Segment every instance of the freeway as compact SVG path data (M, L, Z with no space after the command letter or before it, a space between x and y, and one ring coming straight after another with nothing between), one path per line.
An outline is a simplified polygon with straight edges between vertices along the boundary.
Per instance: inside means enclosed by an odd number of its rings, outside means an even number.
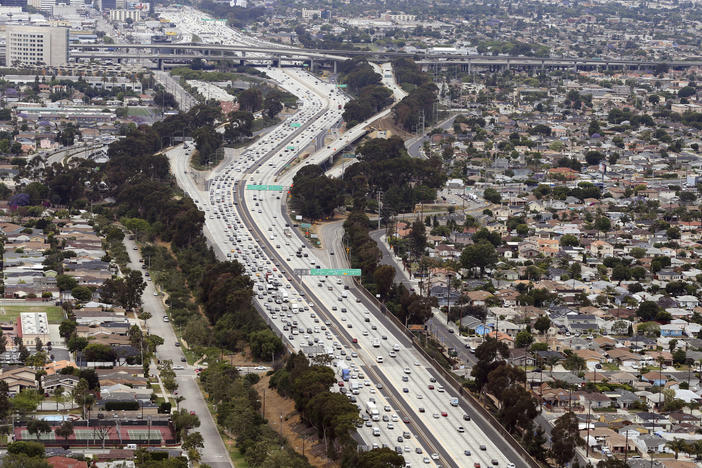
M442 465L458 466L477 461L489 465L494 459L504 465L521 459L481 417L464 403L457 407L450 406L450 401L454 396L446 383L412 347L410 341L384 317L353 291L348 280L326 278L324 282L311 277L294 278L291 272L298 268L313 268L325 262L304 247L301 239L292 237L290 223L285 217L284 194L245 190L246 185L278 184L287 187L293 178L293 171L280 172L294 155L275 147L275 140L252 168L241 170L249 161L243 161L225 171L221 180L213 181L210 193L210 204L219 206L214 212L227 220L213 225L223 243L231 245L235 255L258 281L259 297L268 313L267 320L280 330L289 331L291 317L303 322L304 315L293 315L275 305L266 280L272 275L284 291L291 290L294 303L308 303L321 317L325 325L336 332L334 347L337 367L346 361L340 351L350 351L353 365L371 378L368 386L377 401L383 398L401 419L406 419L421 446L414 448L430 451ZM246 245L251 238L259 245L252 250L248 245L241 246L238 231L246 228L250 230L243 239ZM381 440L392 440L395 429L387 429L380 426ZM314 83L314 90L318 90L321 84L297 71L299 77ZM299 339L290 333L287 337L291 345L296 346ZM237 195L227 200L227 189ZM306 129L303 133L311 136L317 133ZM463 420L464 414L472 416L470 421ZM277 74L296 73L271 70ZM402 444L400 449L409 457ZM286 145L284 140L277 145Z
M348 278L296 276L294 270L329 266L332 253L317 255L300 235L286 208L287 191L295 174L305 164L289 165L321 135L339 123L346 97L331 84L298 70L272 68L261 70L300 100L299 111L275 129L258 140L225 166L210 180L208 192L200 191L190 179L187 160L190 149L183 145L168 153L176 179L184 190L194 198L206 215L205 232L221 258L235 259L242 263L255 284L255 301L264 318L292 350L304 350L308 355L323 354L331 355L335 369L348 368L352 373L349 381L332 389L346 394L363 410L373 401L381 411L375 420L365 421L358 429L359 437L369 446L386 445L401 453L412 467L422 463L456 467L478 462L487 467L495 460L502 466L527 465L487 421L463 400L451 405L456 393L413 347L411 341L359 292ZM246 186L274 186L274 190L253 190ZM308 163L325 156L316 154L304 161Z
M203 53L226 52L237 54L258 53L269 56L342 61L354 56L364 56L374 59L385 59L401 57L424 57L419 64L460 64L480 66L501 66L564 67L582 66L587 67L653 67L662 64L672 67L693 67L702 66L702 61L697 58L693 60L679 60L656 61L621 58L539 57L441 54L435 55L397 51L337 50L313 49L302 49L282 46L278 44L263 47L238 44L219 44L216 40L207 45L174 43L138 44L70 44L70 56L79 50L85 51L131 49L151 49L181 51L198 51ZM120 56L118 52L115 57Z
M292 120L304 124L297 128L284 124L253 144L232 167L226 168L213 182L208 206L207 200L192 182L188 183L187 154L181 149L169 153L177 179L181 186L203 206L207 214L207 231L211 239L228 258L232 256L229 247L238 249L239 259L245 265L250 275L258 280L258 304L261 309L273 312L265 318L282 334L286 332L290 333L286 339L293 348L297 349L315 342L324 342L327 349L335 350L341 358L345 354L350 361L356 352L333 343L331 322L327 320L322 323L312 311L323 308L322 303L306 302L303 295L294 293L290 282L279 271L275 277L281 289L291 294L290 302L273 306L273 295L269 293L269 286L273 280L264 284L261 280L261 273L248 258L263 256L262 244L234 224L240 221L231 210L222 209L216 201L223 198L225 185L231 190L234 183L225 184L224 180L243 170L251 171L252 177L264 167L265 161L256 160L257 153L263 154L274 153L282 163L292 154L288 143L304 144L301 135L311 138L320 130L314 125L331 125L339 119L338 105L327 106L334 112L329 116L323 108L322 97L313 95L312 89L319 90L319 86L305 90L278 70L269 70L269 74L276 75L283 86L303 99L301 110ZM381 443L390 446L397 441L397 436L409 431L397 414L389 414L390 403L377 393L378 389L367 380L360 366L356 366L351 378L360 388L354 397L359 401L367 401L371 398L375 399L379 408L384 408L384 415L387 420L381 426L362 427L361 436L369 445ZM292 334L288 326L279 323L273 307L278 307L278 314L294 317L301 333L309 332L307 341L303 340ZM399 446L409 459L419 456L409 442ZM345 99L339 92L332 91L334 102ZM271 277L278 268L269 263ZM380 432L380 436L371 436L374 427ZM293 303L298 313L294 316L292 312ZM326 339L320 339L323 331ZM388 431L396 431L394 436ZM313 334L317 340L312 341Z
M384 385L382 394L393 400L404 416L408 416L414 430L430 449L438 454L442 464L450 466L463 466L467 461L484 463L487 467L494 458L504 466L519 458L501 439L496 433L485 435L492 428L468 407L452 407L449 403L452 397L447 384L412 347L410 341L378 311L373 309L352 289L349 281L338 280L330 285L311 277L293 279L309 297L313 296L326 307L331 322L343 328L351 338L351 346L356 345L362 352L358 353L363 362L362 367ZM240 212L250 216L262 238L274 248L274 254L291 270L298 268L313 268L325 260L311 253L309 257L297 258L295 245L284 247L275 240L285 237L285 210L283 202L275 197L260 197L239 187L244 203L239 203ZM281 177L275 167L266 166L266 171L259 178L288 186L293 176L292 171L287 171ZM263 201L261 208L247 214L243 207L254 207ZM464 414L472 415L472 421L464 421Z

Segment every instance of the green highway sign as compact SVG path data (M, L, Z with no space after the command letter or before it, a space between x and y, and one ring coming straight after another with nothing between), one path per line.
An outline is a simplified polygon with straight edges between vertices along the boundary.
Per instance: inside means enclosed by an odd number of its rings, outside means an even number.
M355 158L355 153L343 153L342 156L342 158L351 159Z
M347 88L347 84L337 84L337 87L340 88Z
M361 276L361 269L310 269L310 276Z
M279 185L247 185L246 188L247 190L266 191L284 191L286 187Z
M300 227L304 229L311 228L311 224L307 223L302 223L301 222Z
M295 122L290 124L290 127L294 128L298 128L301 127L301 123L300 123Z

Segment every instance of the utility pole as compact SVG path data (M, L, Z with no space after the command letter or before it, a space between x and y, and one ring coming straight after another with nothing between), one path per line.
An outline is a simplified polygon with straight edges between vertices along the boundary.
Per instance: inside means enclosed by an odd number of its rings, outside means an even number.
M381 226L381 218L382 206L382 202L381 198L383 194L383 192L379 190L377 193L378 213L378 220L377 229L379 230Z
M451 323L450 322L450 311L451 301L450 297L451 281L452 275L448 275L447 295L447 324Z
M589 401L588 410L588 415L586 423L587 425L586 447L586 457L589 458L589 435L590 429L591 409L591 401Z

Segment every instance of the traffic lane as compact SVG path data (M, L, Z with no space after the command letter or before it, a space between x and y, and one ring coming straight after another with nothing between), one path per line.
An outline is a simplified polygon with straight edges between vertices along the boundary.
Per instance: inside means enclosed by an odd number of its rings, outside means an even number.
M435 317L430 317L426 323L426 325L430 327L432 334L436 336L440 341L448 347L452 347L457 350L458 357L461 362L467 362L471 365L477 364L477 359L473 353L466 347L467 342L460 339L456 333L450 333L443 322Z
M458 397L459 403L459 407L467 414L471 416L471 418L486 437L488 441L495 445L500 453L506 458L508 462L516 463L523 466L529 466L514 449L494 427L491 423L487 421L480 411L473 408L466 398L462 397ZM452 396L456 396L452 387L440 373L433 371L433 375L439 384L443 385L446 390L451 389Z
M430 382L430 369L414 365L415 363L399 355L397 359L389 361L389 366L383 365L387 378L396 382L396 387L404 387L409 389L410 393L402 393L408 397L415 419L419 419L432 417L431 425L435 430L436 437L447 452L452 453L456 459L461 459L466 448L475 450L475 457L480 461L488 464L493 458L499 460L498 450L492 444L489 438L485 434L471 431L459 433L457 428L462 425L462 419L463 413L458 409L450 405L451 393L447 391L439 392L440 383L435 384L435 390L429 390L428 386ZM456 434L448 440L444 438L444 434ZM486 451L478 451L480 445L486 446ZM402 377L407 377L407 382L399 383ZM425 413L418 412L420 407L425 408ZM433 415L439 415L438 419ZM446 416L441 415L446 412Z
M521 457L519 457L509 444L507 444L501 436L490 426L487 423L481 416L481 424L478 425L486 435L491 434L486 438L489 440L499 440L498 449L507 456L510 461L519 460L521 461ZM385 326L386 329L391 330L391 334L399 340L400 336L405 343L411 341L396 327L389 328ZM362 302L365 302L366 308L378 312L372 315L378 316L378 314L383 315L374 307L373 307L369 300L362 296ZM437 379L445 388L449 388L449 384L442 376L437 374ZM460 405L464 410L469 407L464 398L459 398ZM382 316L381 323L383 320L387 323L389 319ZM486 432L486 429L490 429L490 432ZM394 330L398 330L396 335Z
M188 366L190 372L185 375L176 377L182 395L185 399L182 405L190 407L198 416L201 420L201 424L198 430L203 436L204 444L202 462L208 463L214 467L223 468L233 467L228 457L228 453L200 391L194 381L194 374ZM147 289L142 296L145 306L152 311L152 318L147 321L148 331L164 339L164 344L157 349L157 357L161 359L170 358L174 356L182 357L182 351L175 346L176 336L169 324L161 320L160 316L164 314L164 307L162 302L153 296L153 282L147 282ZM134 241L124 238L131 264L134 268L141 265L139 251L134 249L136 245Z
M340 325L335 315L328 311L318 299L311 291L308 286L304 284L304 281L298 281L296 290L306 290L306 296L310 302L316 305L316 311L322 319L332 324L330 327L332 330L336 329L335 335L340 343L345 344L346 349L353 349L352 340L345 326ZM285 265L283 268L289 268L279 255L276 250L273 255L277 256L281 263ZM254 232L261 232L258 224L249 228ZM297 279L290 273L291 283L295 284ZM268 243L267 239L262 242ZM371 436L371 445L373 439ZM242 195L240 190L239 194Z
M202 397L199 387L195 381L195 377L191 375L185 375L175 377L178 384L178 391L185 400L180 403L180 408L184 408L195 413L199 418L201 423L197 430L203 436L204 446L201 452L202 456L201 463L205 463L215 468L233 468L233 464L230 462L229 457L214 420L205 401Z
M407 402L401 396L397 390L382 372L377 372L371 367L366 366L364 370L366 371L366 375L373 374L383 385L383 394L391 403L400 416L401 420L403 416L407 416L411 423L410 432L423 441L423 445L439 455L444 465L458 468L460 467L446 451L436 438L434 434L424 422L420 419L415 417L411 417L414 413Z
M396 270L394 282L403 284L408 290L412 290L415 286L399 271L397 271L402 266L397 264L392 253L380 239L385 232L384 230L374 230L376 231L371 231L370 236L378 246L381 252L381 256L380 263L394 267Z

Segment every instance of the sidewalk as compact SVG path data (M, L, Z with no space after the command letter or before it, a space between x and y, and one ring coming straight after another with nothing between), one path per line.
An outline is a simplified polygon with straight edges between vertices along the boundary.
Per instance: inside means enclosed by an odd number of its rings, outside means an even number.
M387 234L382 234L379 239L383 244L393 261L397 274L402 275L403 279L400 281L404 282L409 283L418 291L419 284L419 280L415 278L410 278L410 274L405 268L402 262L401 258L394 254L393 248L389 244L387 241Z

